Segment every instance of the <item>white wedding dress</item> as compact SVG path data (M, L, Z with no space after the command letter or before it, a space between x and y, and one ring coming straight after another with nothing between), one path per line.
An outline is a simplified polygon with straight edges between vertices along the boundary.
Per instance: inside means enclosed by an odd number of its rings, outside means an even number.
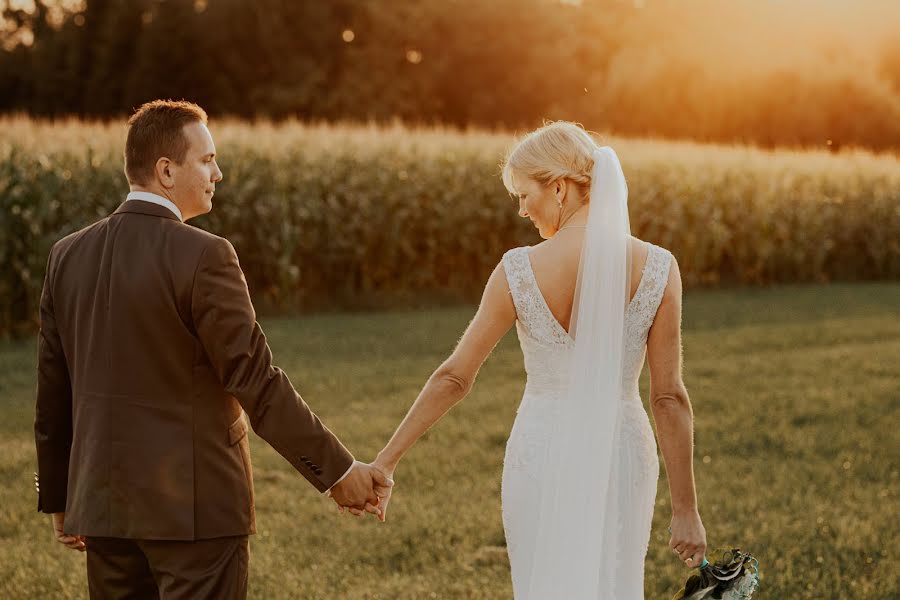
M527 598L532 577L542 577L538 567L532 570L538 524L536 520L543 485L541 463L545 460L554 417L558 412L558 399L565 393L569 379L569 357L575 342L552 314L537 285L529 257L529 246L509 250L502 259L517 315L516 327L524 357L527 383L506 448L502 478L502 513L515 600L557 600L549 598ZM607 590L608 597L618 600L643 600L644 562L648 547L659 472L659 463L654 432L640 397L638 381L645 360L647 337L663 295L672 258L668 250L651 244L636 293L627 306L624 323L622 406L622 424L619 449L618 480L614 484L624 516L615 528L618 552L616 556L602 559L615 561L615 570L622 577L615 590Z

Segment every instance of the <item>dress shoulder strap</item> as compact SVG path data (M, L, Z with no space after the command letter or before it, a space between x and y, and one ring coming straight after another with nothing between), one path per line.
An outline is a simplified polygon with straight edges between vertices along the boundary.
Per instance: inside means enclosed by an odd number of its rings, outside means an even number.
M531 288L533 278L531 274L527 247L519 247L508 250L503 256L502 261L511 295L520 321L525 321L524 317L534 312L534 294Z
M642 325L649 327L652 323L664 294L673 257L670 251L650 243L649 250L638 291L633 301L632 308L637 315Z

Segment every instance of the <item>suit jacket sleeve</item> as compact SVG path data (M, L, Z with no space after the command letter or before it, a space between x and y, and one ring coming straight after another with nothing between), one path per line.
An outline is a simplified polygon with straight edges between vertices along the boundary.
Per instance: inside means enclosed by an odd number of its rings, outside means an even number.
M38 339L38 380L34 427L39 471L35 475L35 483L38 493L38 510L46 513L65 512L66 506L69 460L72 441L72 394L69 373L54 315L52 288L54 259L52 248L40 301L40 331Z
M233 247L227 240L216 238L203 251L195 276L192 297L192 316L198 337L215 372L226 391L237 398L248 415L253 429L300 472L320 492L327 490L341 477L353 462L353 456L311 410L294 389L286 374L272 363L272 355L264 334L258 325L245 280Z

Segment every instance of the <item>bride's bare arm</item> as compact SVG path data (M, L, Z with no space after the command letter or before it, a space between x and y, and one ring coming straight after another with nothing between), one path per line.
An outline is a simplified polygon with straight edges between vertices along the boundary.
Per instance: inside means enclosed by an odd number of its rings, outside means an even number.
M658 439L668 477L672 504L669 546L689 568L699 567L707 549L706 534L698 509L693 470L693 414L691 404L682 377L681 319L682 289L680 274L677 263L673 258L665 291L648 336L648 357L651 379L651 407L656 425Z
M388 443L377 457L376 463L391 473L407 450L438 420L451 408L468 394L481 366L495 346L515 322L516 314L503 267L501 262L493 271L486 285L479 308L452 354L434 372L429 379Z
M656 425L658 439L669 482L673 514L697 511L697 503L692 466L693 454L693 416L691 404L682 377L681 321L682 305L682 285L678 265L673 257L665 292L648 335L648 361L651 379L650 390L650 405Z

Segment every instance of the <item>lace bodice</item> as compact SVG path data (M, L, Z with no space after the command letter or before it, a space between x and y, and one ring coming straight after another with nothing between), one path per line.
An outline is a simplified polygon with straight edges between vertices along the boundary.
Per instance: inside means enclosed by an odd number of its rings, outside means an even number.
M555 318L539 289L531 265L528 247L520 247L508 251L503 257L503 263L517 315L516 326L524 356L529 386L543 389L564 387L567 382L568 356L575 342ZM638 380L645 358L647 336L664 293L672 257L669 251L651 243L638 288L626 309L624 325L624 351L623 395L628 398L637 395Z

